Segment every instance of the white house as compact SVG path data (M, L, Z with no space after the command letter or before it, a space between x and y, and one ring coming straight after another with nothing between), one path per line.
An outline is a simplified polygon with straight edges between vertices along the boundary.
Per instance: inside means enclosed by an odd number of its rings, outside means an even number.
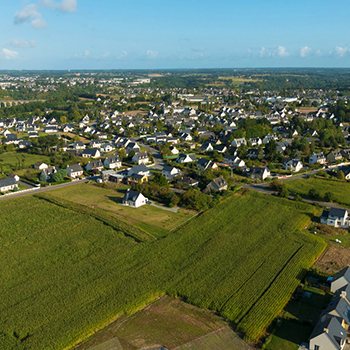
M282 168L286 170L293 171L291 172L296 172L300 171L303 167L303 165L301 161L297 159L288 159L284 161Z
M147 164L149 162L149 158L147 152L136 152L132 158L132 161L136 162L138 165L143 164Z
M345 228L349 228L350 226L350 218L346 209L336 208L331 207L329 211L323 211L322 215L320 219L320 222L331 226Z
M79 163L74 165L70 165L72 166L67 165L66 169L68 177L75 178L79 176L83 175L83 170Z
M128 189L124 196L122 200L122 204L127 206L131 206L132 207L137 208L148 203L148 198L144 197L141 193L134 191L132 191Z
M234 139L231 144L231 145L235 147L239 147L244 144L245 145L247 145L247 142L245 138L236 138L238 139Z
M34 164L34 169L40 170L47 169L48 167L48 165L44 163L40 162L38 162Z
M326 158L323 153L324 152L319 152L321 153L312 153L314 154L310 157L309 158L309 162L310 164L314 164L316 163L323 164L327 162Z
M103 163L104 167L107 168L111 169L120 168L122 164L120 159L119 156L114 156L110 157L106 157Z
M88 171L101 171L103 169L103 165L101 161L102 160L98 160L94 161L89 162L91 161L89 161L86 166L85 169Z
M179 150L174 146L170 146L169 148L171 152L172 155L178 155L179 154Z
M182 163L193 162L197 160L196 156L194 155L179 154L179 155L176 160L178 164L179 163Z
M181 175L181 171L178 169L174 167L170 166L164 166L164 168L162 170L162 175L167 179L171 179L177 176Z
M15 179L16 178L10 177L9 178L2 180L0 180L0 192L4 192L12 190L16 187L18 187L18 185Z

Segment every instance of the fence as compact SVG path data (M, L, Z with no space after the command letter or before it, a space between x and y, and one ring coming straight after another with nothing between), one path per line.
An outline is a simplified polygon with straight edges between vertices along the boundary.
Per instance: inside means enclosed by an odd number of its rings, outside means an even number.
M39 190L42 187L38 186L40 187L35 187L20 191L7 193L3 194L3 196L7 196L11 195L18 194L31 191Z

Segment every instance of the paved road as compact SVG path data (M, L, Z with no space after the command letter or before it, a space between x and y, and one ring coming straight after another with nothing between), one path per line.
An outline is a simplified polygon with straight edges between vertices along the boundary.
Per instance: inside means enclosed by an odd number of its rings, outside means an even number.
M42 187L40 189L26 192L20 193L22 192L18 192L11 195L4 196L0 196L0 200L2 200L20 197L20 196L24 196L33 194L40 193L57 189L62 188L63 188L75 185L89 181L88 179L83 179L85 180L81 180L65 183L61 184L52 186Z
M160 151L159 151L152 147L148 145L146 145L140 142L140 144L150 152L153 156L155 160L155 165L151 167L153 168L151 169L162 170L165 165L161 154Z

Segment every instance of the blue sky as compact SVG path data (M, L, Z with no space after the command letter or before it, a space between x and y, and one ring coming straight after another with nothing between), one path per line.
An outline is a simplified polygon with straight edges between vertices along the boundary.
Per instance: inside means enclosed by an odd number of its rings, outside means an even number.
M350 10L350 1L340 0L332 3L324 0L283 1L267 0L228 1L190 0L136 0L132 1L104 0L16 0L8 1L2 0L0 15L0 69L136 69L276 67L350 67L350 42L349 37L350 23L347 18Z

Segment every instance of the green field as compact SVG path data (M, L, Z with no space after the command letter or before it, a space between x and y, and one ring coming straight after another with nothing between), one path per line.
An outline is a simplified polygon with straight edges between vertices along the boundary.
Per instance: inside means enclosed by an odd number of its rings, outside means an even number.
M3 167L3 171L8 174L9 173L18 169L17 166L20 161L20 167L22 170L22 153L25 157L24 164L24 168L29 168L37 162L39 161L48 164L50 164L50 157L49 157L42 155L29 154L24 152L15 152L11 153L5 153L0 155L0 159L4 160L2 161L4 162L0 162L0 170L2 165Z
M96 208L104 209L112 212L124 219L128 220L133 224L137 226L141 223L140 227L151 231L162 237L168 233L166 231L174 228L194 216L196 212L181 208L177 214L170 211L160 209L149 205L138 208L137 209L121 205L122 200L128 187L124 186L119 186L116 188L105 188L97 186L95 184L83 183L72 187L56 190L52 193L58 197Z
M317 189L323 198L326 192L331 192L335 197L335 202L345 205L350 207L350 182L332 179L327 179L315 177L310 177L306 179L305 178L292 180L283 182L286 186L290 192L303 196L307 196L310 189Z
M2 302L0 306L0 342L3 349L65 349L116 319L118 315L135 312L163 294L178 295L191 304L217 311L229 321L235 323L247 339L255 340L284 307L306 271L324 248L324 242L311 234L304 234L299 231L313 215L315 210L313 206L251 192L242 195L236 194L164 238L157 241L153 235L118 220L114 215L102 210L97 210L57 198L49 194L5 200L0 203L0 214L3 219L0 229L0 270Z

